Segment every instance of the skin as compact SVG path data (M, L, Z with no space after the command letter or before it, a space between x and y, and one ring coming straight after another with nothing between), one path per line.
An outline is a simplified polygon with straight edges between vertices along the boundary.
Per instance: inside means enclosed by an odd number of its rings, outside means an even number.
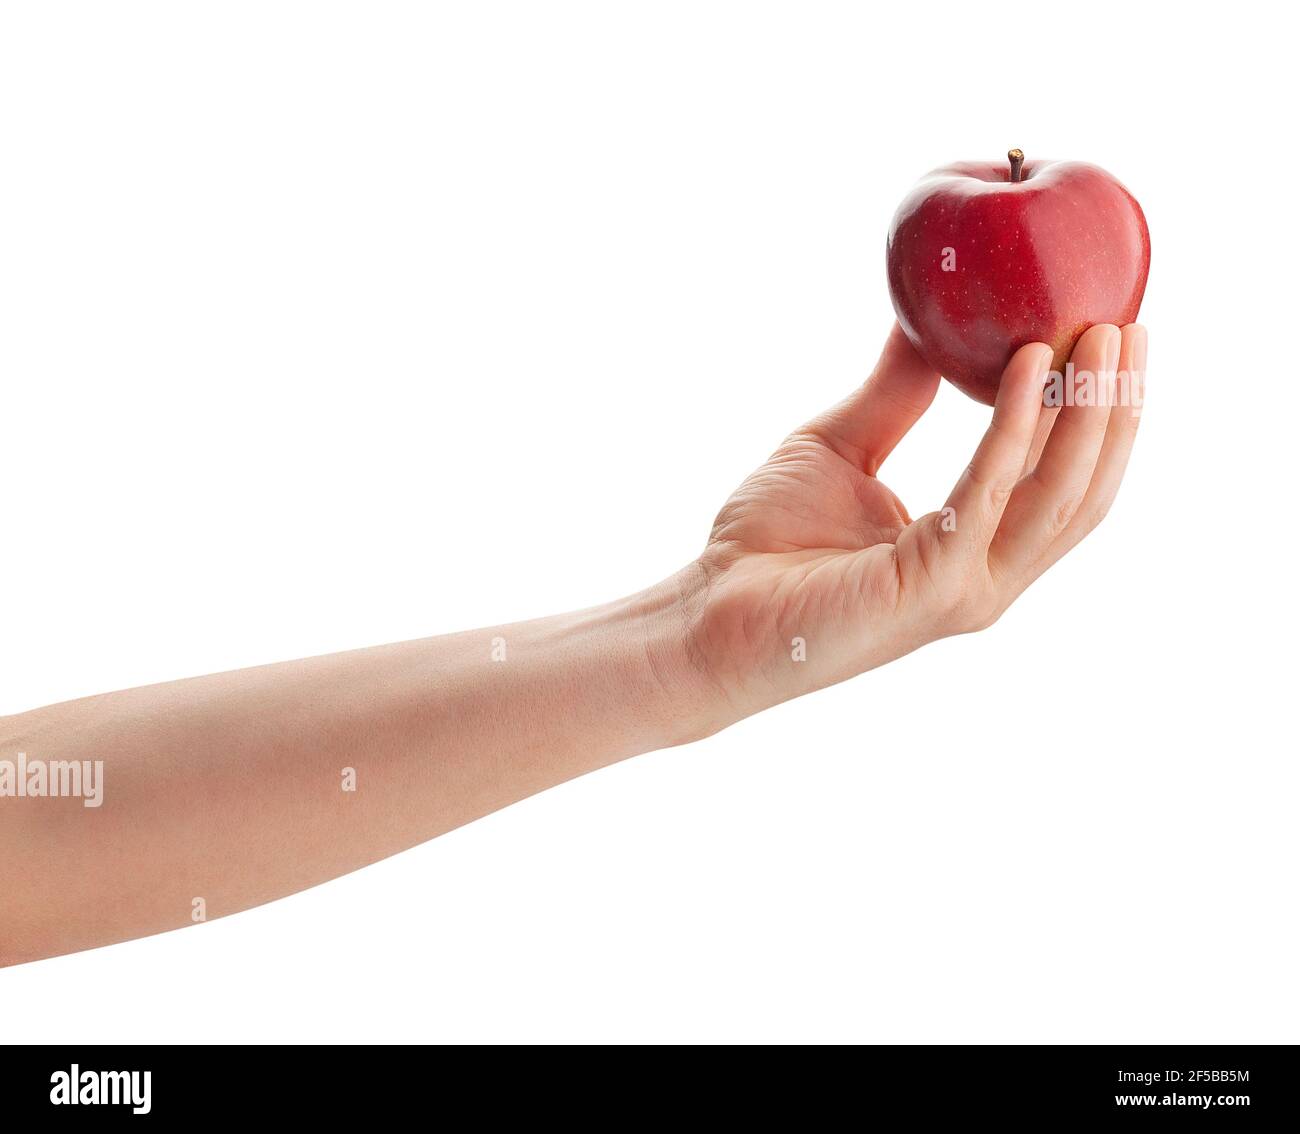
M1005 370L991 425L942 510L913 518L877 475L883 462L932 401L939 382L896 325L869 380L850 397L795 432L725 503L701 557L674 576L626 599L578 612L506 626L107 694L0 718L0 758L103 760L104 800L93 810L75 798L0 798L0 862L45 864L41 870L9 872L0 893L0 964L14 964L191 925L196 897L210 919L284 896L388 856L560 782L639 753L697 740L771 705L879 666L935 639L988 627L1029 584L1095 527L1115 497L1139 421L1133 406L1043 408L1042 389L1052 350L1041 343L1020 348ZM1093 326L1074 348L1075 370L1145 372L1146 331ZM355 770L356 791L341 789L347 768ZM807 660L793 659L795 638L804 639Z

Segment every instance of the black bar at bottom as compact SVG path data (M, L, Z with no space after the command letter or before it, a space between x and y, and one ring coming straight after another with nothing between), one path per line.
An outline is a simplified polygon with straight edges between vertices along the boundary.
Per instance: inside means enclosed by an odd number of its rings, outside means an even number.
M608 1062L588 1050L520 1061L494 1052L477 1067L462 1067L443 1049L400 1047L59 1047L8 1047L0 1057L0 1126L17 1132L70 1121L146 1123L258 1118L328 1119L330 1123L418 1116L434 1123L500 1118L503 1108L550 1122L589 1118L617 1127L622 1121L736 1119L748 1113L807 1124L905 1113L920 1119L1032 1118L1047 1123L1077 1120L1144 1124L1167 1118L1235 1127L1259 1123L1288 1129L1300 1112L1300 1059L1294 1046L866 1047L826 1054L752 1048L718 1059L700 1050L669 1072L662 1053L648 1059L623 1052Z

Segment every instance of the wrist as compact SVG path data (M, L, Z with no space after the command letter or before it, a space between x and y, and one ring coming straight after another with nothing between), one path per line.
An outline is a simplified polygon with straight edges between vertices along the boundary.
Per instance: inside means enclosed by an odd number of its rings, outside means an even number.
M638 675L639 699L648 706L647 721L653 734L648 748L672 747L707 737L746 715L738 710L701 655L697 638L697 628L706 590L706 575L700 563L693 563L672 576L614 605L617 616L625 625L630 646L629 663Z

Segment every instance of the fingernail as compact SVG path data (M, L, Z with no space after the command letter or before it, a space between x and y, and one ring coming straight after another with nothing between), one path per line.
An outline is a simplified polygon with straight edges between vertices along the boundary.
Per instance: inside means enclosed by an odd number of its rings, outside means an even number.
M1145 399L1147 356L1147 332L1145 326L1135 325L1131 331L1133 342L1132 361L1133 373L1129 376L1129 380L1135 412L1139 412Z
M1038 373L1042 376L1045 382L1050 373L1054 356L1053 349L1049 346L1043 343L1037 367Z
M1041 392L1041 401L1044 408L1048 407L1052 395L1050 391L1053 381L1053 371L1054 353L1050 347L1044 345L1038 370Z
M1106 362L1105 368L1108 373L1114 374L1118 369L1122 338L1120 330L1116 327L1112 327L1107 334L1105 358Z
M1137 371L1144 374L1146 369L1147 349L1147 332L1145 326L1135 325L1132 329L1134 366Z

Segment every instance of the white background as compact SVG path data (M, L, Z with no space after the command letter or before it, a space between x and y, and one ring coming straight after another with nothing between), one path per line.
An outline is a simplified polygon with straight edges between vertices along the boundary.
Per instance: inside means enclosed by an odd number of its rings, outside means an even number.
M126 686L556 612L639 590L692 558L725 496L791 429L862 380L890 324L882 245L892 210L915 178L938 163L1005 152L1092 160L1120 176L1145 206L1152 233L1150 399L1126 486L1108 522L986 633L943 642L853 682L763 714L699 745L644 757L554 790L372 868L266 907L201 927L0 972L0 1041L448 1041L1295 1042L1299 1037L1295 704L1295 251L1292 44L1248 3L1207 16L1122 5L658 4L6 4L0 25L0 713ZM988 411L947 386L885 474L915 514L939 506L981 433Z

